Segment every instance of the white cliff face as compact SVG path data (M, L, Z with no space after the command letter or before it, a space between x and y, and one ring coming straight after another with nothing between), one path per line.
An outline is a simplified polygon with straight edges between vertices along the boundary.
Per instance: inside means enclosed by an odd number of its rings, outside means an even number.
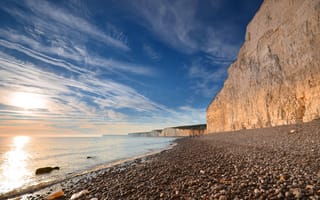
M246 38L245 42L239 52L237 61L229 67L228 76L221 91L210 104L207 110L207 129L208 133L212 132L236 130L247 128L257 128L310 121L314 119L320 118L320 0L265 0L253 19L247 27Z
M171 128L166 128L164 129L163 129L159 136L166 137L170 136L171 137L179 137L196 136L200 136L206 134L206 129L189 129Z

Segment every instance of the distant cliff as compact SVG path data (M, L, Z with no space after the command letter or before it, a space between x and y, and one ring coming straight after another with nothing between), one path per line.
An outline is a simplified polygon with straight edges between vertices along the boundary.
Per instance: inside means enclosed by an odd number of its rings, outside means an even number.
M149 137L158 137L160 134L162 130L153 130L149 132L140 132L132 133L128 133L129 136L134 136Z
M206 134L206 124L199 124L201 125L184 126L167 128L163 129L161 133L160 132L160 136L179 136L177 137L184 136L198 136Z
M178 137L195 136L199 136L205 134L206 134L206 124L197 124L199 125L182 126L166 128L162 130L155 130L148 132L129 133L128 135L133 136L153 137Z
M265 127L302 122L307 122L320 117L320 0L265 0L251 22L247 27L246 38L244 43L240 50L237 60L229 67L228 76L223 88L211 103L207 109L207 132L213 132Z

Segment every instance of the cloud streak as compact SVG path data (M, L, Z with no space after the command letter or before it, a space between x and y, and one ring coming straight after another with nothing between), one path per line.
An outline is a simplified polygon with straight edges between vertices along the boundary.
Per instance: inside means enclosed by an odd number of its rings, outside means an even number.
M143 46L143 50L146 55L151 59L157 61L161 59L161 55L157 52L156 51L156 50L149 45L145 44Z
M92 97L92 102L99 102L98 106L101 108L131 108L140 111L154 111L158 109L163 109L163 107L154 103L147 98L141 95L134 89L122 84L107 79L101 80L93 74L82 73L76 78L71 78L60 76L54 73L45 71L29 63L22 62L18 60L10 58L10 56L3 54L2 57L7 57L7 59L3 58L0 59L0 66L2 79L2 83L9 88L13 88L16 90L27 91L32 90L32 92L36 91L49 97L52 105L51 110L52 108L55 114L59 109L54 109L56 104L60 102L59 106L62 104L68 105L68 110L74 112L82 111L85 114L92 114L95 109L94 106L88 106L85 100L81 101L84 96L88 97ZM89 92L90 96L84 94L88 94Z
M147 66L111 59L103 58L99 56L95 55L91 55L85 48L76 47L70 48L67 46L62 44L55 46L46 46L41 43L30 38L24 35L18 34L11 30L0 30L0 37L6 38L8 40L0 39L0 45L9 49L13 49L20 52L25 54L35 59L39 60L48 64L58 66L63 68L71 72L79 73L83 72L90 73L92 72L82 67L79 67L65 60L66 59L74 61L80 64L84 64L104 69L111 72L118 73L119 70L126 73L130 72L131 73L143 75L153 75L153 71ZM46 55L46 54L50 54L56 56L61 57L61 59ZM33 50L37 49L38 51Z
M48 107L45 109L26 112L22 109L13 110L13 109L0 109L0 115L5 116L12 120L16 120L20 118L34 120L45 118L52 121L69 120L92 120L96 123L100 121L105 123L108 121L118 122L139 123L153 123L159 120L159 124L176 125L187 119L190 123L194 121L193 117L182 118L178 116L187 115L185 110L175 111L163 105L155 103L132 88L122 84L109 80L101 80L93 74L83 74L76 78L71 78L60 76L54 73L45 71L30 63L23 62L2 53L0 60L0 75L3 77L0 85L1 91L0 103L10 107L10 99L6 99L12 91L20 91L29 92L42 95L46 99ZM121 109L128 109L141 114L130 116L122 112ZM135 119L129 119L134 116Z
M115 38L107 34L100 30L94 25L87 20L52 4L46 1L38 1L26 0L23 5L27 8L30 12L27 13L24 11L17 9L10 9L2 6L2 9L17 19L19 19L22 23L31 25L31 27L36 27L38 33L42 34L51 35L53 34L58 35L62 34L66 36L70 35L80 37L84 34L88 37L98 40L106 44L125 51L130 50L128 46L125 42L125 40L118 40L122 37Z
M233 31L234 27L227 24L214 24L206 23L198 18L199 6L200 1L189 0L185 1L178 0L173 2L168 0L160 1L156 1L140 0L139 3L135 2L131 2L132 6L143 19L146 27L150 27L152 32L168 45L171 46L184 53L191 54L199 52L203 52L211 55L230 59L234 59L239 48L240 43L236 43L230 40L228 32ZM217 6L218 1L213 4Z
M192 81L193 82L192 87L196 94L200 94L205 97L210 98L211 98L216 95L222 85L221 85L226 77L227 75L228 64L229 65L231 61L219 58L214 58L208 57L204 59L198 59L194 61L190 67L188 67L188 75ZM213 65L214 65L218 62L219 62L221 66L216 68L214 69L216 70L211 69Z

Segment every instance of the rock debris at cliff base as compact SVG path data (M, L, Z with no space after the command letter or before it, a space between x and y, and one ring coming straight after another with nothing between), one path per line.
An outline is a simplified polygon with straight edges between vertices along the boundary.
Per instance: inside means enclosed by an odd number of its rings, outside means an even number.
M42 199L58 188L62 189L65 195L64 199L69 199L71 195L83 191L88 190L87 194L78 199L90 199L94 198L103 199L298 199L320 199L320 119L309 123L271 128L214 134L196 138L187 138L178 140L178 145L172 149L143 159L139 159L127 165L123 165L100 171L94 172L88 175L80 177L76 180L69 180L62 183L33 194L29 199Z

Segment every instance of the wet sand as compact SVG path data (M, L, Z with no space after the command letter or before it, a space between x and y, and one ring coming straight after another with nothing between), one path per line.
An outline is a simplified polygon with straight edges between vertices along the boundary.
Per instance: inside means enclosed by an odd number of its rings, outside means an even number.
M84 190L88 190L87 194L78 199L176 199L297 199L319 199L320 195L320 119L309 123L271 128L211 134L202 137L178 139L175 147L157 154L141 158L106 169L100 170L71 179L28 195L28 199L44 199L52 192L62 189L66 195L59 199L69 199L73 194Z

